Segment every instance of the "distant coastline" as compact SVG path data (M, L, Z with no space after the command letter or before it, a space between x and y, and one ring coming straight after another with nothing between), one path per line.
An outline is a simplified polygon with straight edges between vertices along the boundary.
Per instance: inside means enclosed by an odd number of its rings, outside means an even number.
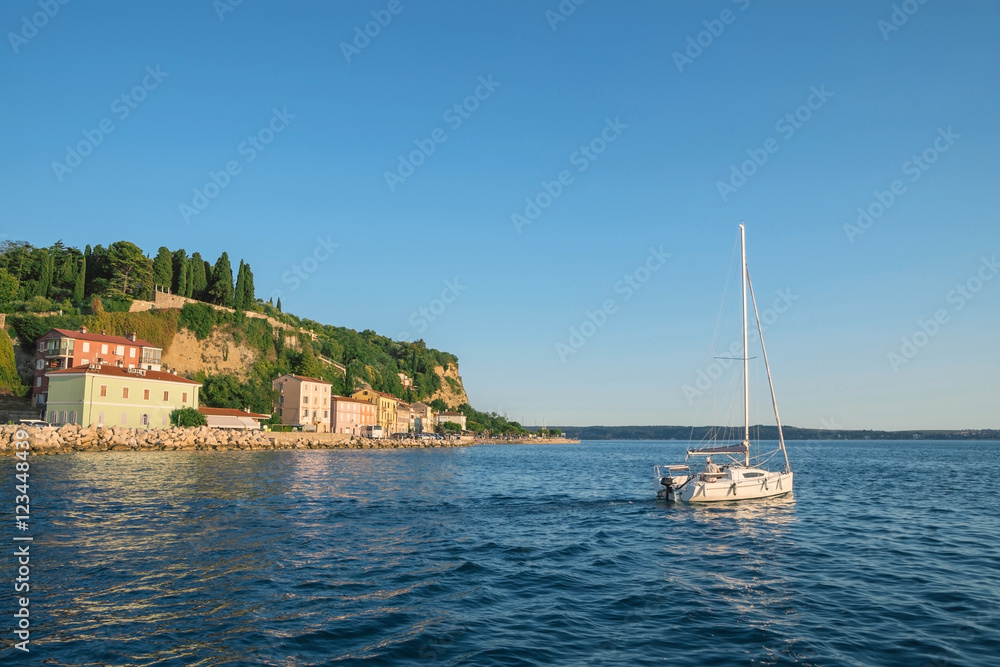
M1000 440L1000 429L915 430L887 431L881 430L813 429L790 426L783 426L785 440L991 440ZM701 441L713 432L724 433L724 427L698 426L561 426L557 427L567 438L583 440L662 440ZM777 440L777 428L773 426L752 426L751 431L753 437L768 440Z

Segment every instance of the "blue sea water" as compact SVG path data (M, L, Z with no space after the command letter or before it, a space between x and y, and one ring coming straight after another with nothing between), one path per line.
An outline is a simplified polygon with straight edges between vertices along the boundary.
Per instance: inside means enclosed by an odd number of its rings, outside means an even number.
M195 453L93 453L32 459L31 653L12 650L14 596L5 596L3 664L104 665L309 665L346 664L591 665L999 665L1000 657L1000 503L995 482L1000 466L1000 442L790 442L796 492L790 498L703 507L656 502L652 465L682 459L684 442L599 442L554 446L481 446L462 449ZM13 463L7 458L1 480L13 495ZM15 566L10 556L0 560L12 581Z

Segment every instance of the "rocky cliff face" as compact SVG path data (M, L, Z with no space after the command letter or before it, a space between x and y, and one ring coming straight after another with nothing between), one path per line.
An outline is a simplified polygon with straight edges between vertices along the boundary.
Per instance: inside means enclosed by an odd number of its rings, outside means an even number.
M192 376L199 371L204 371L209 374L231 374L246 380L247 373L258 357L258 352L245 344L237 345L229 335L224 334L218 329L213 330L211 335L202 341L197 340L196 336L187 329L181 328L177 332L169 349L163 353L162 363L166 366L182 375Z
M455 364L450 364L446 367L438 366L434 369L437 374L442 377L442 386L428 401L440 398L451 408L456 408L464 403L470 403L460 376L457 363Z

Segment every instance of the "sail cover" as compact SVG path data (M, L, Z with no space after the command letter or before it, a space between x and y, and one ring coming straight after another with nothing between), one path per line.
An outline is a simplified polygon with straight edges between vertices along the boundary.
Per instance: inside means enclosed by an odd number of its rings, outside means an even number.
M747 453L747 446L743 443L739 443L741 444L728 446L703 448L697 449L689 449L687 454L709 454L724 453L743 454Z

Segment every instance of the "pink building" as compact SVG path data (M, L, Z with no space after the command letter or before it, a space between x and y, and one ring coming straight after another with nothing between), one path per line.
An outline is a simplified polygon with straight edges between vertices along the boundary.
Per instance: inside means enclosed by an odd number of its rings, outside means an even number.
M377 425L377 407L368 401L340 396L332 396L331 401L332 432L348 434L358 436L363 434L364 427Z

